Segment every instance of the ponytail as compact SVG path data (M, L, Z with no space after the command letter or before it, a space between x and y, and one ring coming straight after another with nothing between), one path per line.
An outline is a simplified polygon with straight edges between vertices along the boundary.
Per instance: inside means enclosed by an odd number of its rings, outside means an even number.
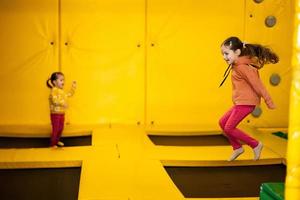
M51 89L53 88L53 85L48 82L52 80L49 78L46 82L47 87Z
M263 46L259 44L245 44L243 49L242 49L241 53L242 57L243 55L252 57L256 57L258 60L259 65L260 63L260 68L261 68L266 64L275 64L279 62L279 58L277 54L273 52L270 48Z

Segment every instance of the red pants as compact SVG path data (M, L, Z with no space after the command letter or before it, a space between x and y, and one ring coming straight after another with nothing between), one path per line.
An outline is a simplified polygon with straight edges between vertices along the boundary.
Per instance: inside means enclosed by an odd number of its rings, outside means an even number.
M249 114L254 110L255 106L253 105L234 105L229 111L225 113L221 119L220 118L219 124L222 129L226 135L234 150L239 148L243 146L238 142L241 141L245 143L251 147L254 148L258 145L258 141L248 135L239 129L235 127Z
M50 145L53 146L57 144L61 136L64 126L64 114L51 114L52 133L51 138Z

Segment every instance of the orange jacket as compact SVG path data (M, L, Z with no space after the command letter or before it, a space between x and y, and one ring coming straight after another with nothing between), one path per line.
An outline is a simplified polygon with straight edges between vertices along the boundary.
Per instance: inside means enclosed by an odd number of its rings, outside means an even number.
M268 107L273 105L273 101L272 101L271 97L264 86L259 76L258 69L250 64L258 65L255 61L247 56L242 56L233 64L231 77L232 83L232 92L233 90L232 97L233 103L236 105L260 105L261 96L264 100Z

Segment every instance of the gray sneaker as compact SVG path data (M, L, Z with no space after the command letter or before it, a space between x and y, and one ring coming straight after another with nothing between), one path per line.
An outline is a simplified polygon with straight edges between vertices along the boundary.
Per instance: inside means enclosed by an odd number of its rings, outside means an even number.
M261 152L263 148L263 145L260 141L259 143L254 149L253 147L254 156L254 160L259 160L261 153Z
M60 141L58 141L57 146L62 147L64 146L64 143Z

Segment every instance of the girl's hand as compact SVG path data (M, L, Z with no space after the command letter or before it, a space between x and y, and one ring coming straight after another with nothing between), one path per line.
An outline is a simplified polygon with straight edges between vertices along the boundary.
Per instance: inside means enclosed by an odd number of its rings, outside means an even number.
M270 103L266 105L269 107L267 108L271 109L275 109L276 107L274 103Z
M74 81L72 83L72 88L75 89L76 89L77 85L77 83L78 82Z
M66 102L63 107L66 109L68 108L68 104Z

